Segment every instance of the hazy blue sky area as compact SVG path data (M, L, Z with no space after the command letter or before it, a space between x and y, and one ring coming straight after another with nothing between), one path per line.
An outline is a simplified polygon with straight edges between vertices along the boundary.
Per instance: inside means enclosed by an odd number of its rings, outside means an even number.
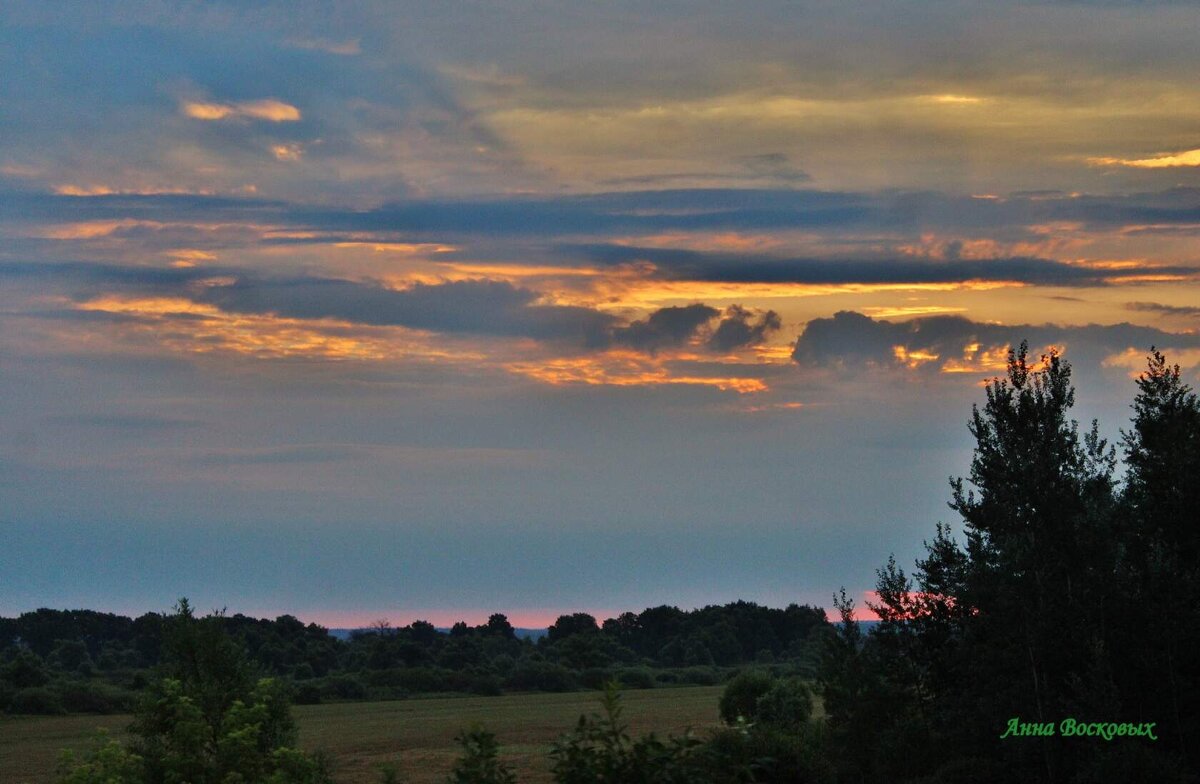
M665 603L688 607L735 600L826 605L839 585L860 597L891 551L907 566L940 521L953 522L947 478L968 471L972 442L965 423L1010 346L1026 338L1035 354L1059 346L1076 370L1078 418L1119 439L1146 351L1155 344L1200 381L1200 49L1200 10L1186 2L322 3L129 3L6 2L0 12L0 615L53 606L143 613L188 595L196 606L349 626L376 618L480 621L495 610L528 627L578 609L602 615Z

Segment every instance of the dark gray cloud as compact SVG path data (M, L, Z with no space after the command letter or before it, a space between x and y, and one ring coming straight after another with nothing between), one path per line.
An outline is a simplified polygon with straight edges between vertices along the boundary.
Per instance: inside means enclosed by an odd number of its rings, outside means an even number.
M193 419L169 416L159 416L148 414L126 414L104 413L97 414L59 415L46 417L44 421L48 424L62 426L73 429L83 428L134 435L178 431L202 426L203 422Z
M383 236L402 235L412 239L482 236L503 237L559 237L676 230L735 230L810 229L833 233L868 230L908 233L927 231L1008 231L1025 238L1027 226L1071 220L1096 229L1117 226L1186 226L1200 222L1200 188L1186 188L1122 195L1088 195L1030 192L985 199L934 191L839 192L774 188L709 188L646 190L546 197L513 195L492 198L407 200L365 209L319 207L276 200L189 195L138 195L62 196L8 188L0 199L0 221L58 222L107 219L232 221L239 223L276 224L326 232L373 232Z
M539 292L506 282L487 279L415 284L396 290L378 283L308 276L266 278L233 268L147 268L77 262L52 263L0 263L0 277L43 279L75 284L71 295L80 302L102 293L117 291L173 295L213 306L230 313L272 314L293 319L334 319L367 326L396 326L436 332L529 338L596 350L616 345L647 352L684 345L703 332L723 312L704 303L660 308L643 319L625 323L614 315L582 306L538 304ZM772 311L757 315L736 304L727 310L705 343L712 350L727 351L762 341L769 332L779 329L779 317ZM24 317L123 323L148 322L146 316L66 309L40 310L17 313ZM171 318L205 320L209 315L181 312Z
M1114 278L1140 274L1195 275L1198 269L1181 265L1155 266L1149 264L1115 270L1094 268L1035 257L1012 257L985 259L929 259L906 257L878 258L791 258L744 254L707 253L687 250L633 247L625 245L576 246L576 250L594 262L610 265L647 261L655 266L657 275L666 279L745 283L866 284L918 283L960 283L968 281L1013 281L1032 284L1067 286L1099 286Z
M1047 345L1066 345L1071 358L1097 364L1110 354L1128 349L1147 350L1154 345L1180 348L1200 346L1200 334L1176 333L1131 324L1067 326L1052 325L1003 325L978 322L959 316L937 316L898 322L874 319L855 311L841 311L828 318L818 318L809 322L797 340L792 353L793 359L802 365L851 366L858 364L891 365L904 363L903 356L898 356L897 347L910 356L914 351L937 356L938 360L921 365L928 370L938 370L946 360L969 360L975 353L969 347L986 350L1015 345L1026 339L1034 350Z
M763 312L755 319L754 314L745 308L734 304L728 309L708 340L708 346L717 351L728 351L763 342L769 334L780 329L782 325L779 315L773 309Z
M612 337L614 343L651 352L657 349L684 345L704 326L719 314L719 310L703 304L696 303L685 306L664 307L652 313L644 320L639 320L613 330Z
M538 292L499 281L473 280L432 284L418 283L406 289L394 290L376 284L308 277L289 279L240 279L231 285L208 287L197 298L229 312L273 313L281 316L304 319L334 318L373 326L397 326L442 332L481 334L565 341L591 346L602 344L616 321L615 317L584 307L536 304Z
M1132 311L1154 313L1166 316L1194 317L1200 317L1200 306L1176 306L1150 302L1131 302L1126 304L1126 308Z

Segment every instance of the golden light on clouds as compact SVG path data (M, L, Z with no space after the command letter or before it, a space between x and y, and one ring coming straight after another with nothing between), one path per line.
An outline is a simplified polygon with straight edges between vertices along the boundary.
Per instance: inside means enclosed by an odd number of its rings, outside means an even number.
M78 310L137 316L142 322L122 325L123 329L139 332L171 350L194 354L231 353L260 358L318 358L324 360L378 360L404 353L395 342L382 334L376 337L348 324L331 320L308 321L264 315L230 314L210 305L178 297L157 297L104 295L76 305Z
M971 105L983 103L985 99L974 96L955 94L937 94L933 95L920 96L923 100L937 104L964 105Z
M1003 372L1007 366L1008 345L984 347L978 342L973 342L964 347L963 353L960 358L950 358L945 361L940 368L940 372L950 374L998 374Z
M1109 355L1102 362L1103 367L1126 369L1129 378L1136 378L1147 369L1147 355L1145 349L1130 347L1121 352ZM1200 348L1189 348L1181 349L1158 347L1168 357L1170 364L1179 366L1184 369L1192 369L1200 367Z
M1130 159L1111 157L1094 157L1088 159L1088 163L1094 166L1118 166L1149 169L1200 166L1200 148L1176 153L1166 153L1148 158L1136 159Z
M186 101L180 107L182 112L190 118L205 121L219 121L235 119L249 119L273 122L292 122L301 120L301 111L294 106L273 98L229 103Z
M282 162L291 162L298 161L303 157L304 149L302 145L298 143L292 143L288 144L277 144L271 145L270 150L275 159Z
M941 355L922 349L914 349L910 350L901 345L896 345L892 347L893 355L897 361L910 369L915 369L927 363L937 361Z
M541 361L524 361L507 363L506 369L513 373L555 386L581 384L586 385L629 386L685 385L711 386L721 390L745 394L764 392L769 386L760 378L734 376L718 377L672 374L661 359L630 352L611 351L591 356L548 359Z
M594 290L599 297L581 300L594 303L596 307L609 309L640 308L649 309L683 301L689 302L702 301L711 304L740 302L746 300L788 299L848 295L864 295L893 292L928 292L985 291L1003 288L1019 288L1026 284L1016 281L970 281L939 283L907 282L901 283L849 283L827 284L795 283L762 283L643 280L613 276L599 281Z
M878 306L861 308L862 312L876 319L906 318L967 312L967 307L929 305L922 306Z

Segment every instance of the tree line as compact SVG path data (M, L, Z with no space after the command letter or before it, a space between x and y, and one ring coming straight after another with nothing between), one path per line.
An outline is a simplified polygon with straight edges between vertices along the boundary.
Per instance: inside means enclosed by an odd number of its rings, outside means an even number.
M560 616L541 640L520 639L505 615L497 613L476 627L461 622L444 631L423 620L396 629L381 622L342 641L323 628L286 615L272 620L220 613L213 618L246 652L257 673L288 683L297 702L402 698L414 694L445 692L497 694L507 691L563 691L597 687L614 678L627 688L646 688L680 683L715 684L739 667L756 662L796 673L814 674L823 635L832 632L822 609L794 604L779 610L744 601L687 611L663 605L599 622L586 612ZM136 618L85 610L65 611L42 609L0 621L0 709L13 713L127 712L162 666L169 614L148 613Z

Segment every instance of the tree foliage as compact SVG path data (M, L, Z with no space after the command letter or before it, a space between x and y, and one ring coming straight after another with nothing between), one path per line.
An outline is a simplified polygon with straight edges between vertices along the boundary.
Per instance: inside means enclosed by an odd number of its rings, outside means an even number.
M185 598L168 619L164 650L163 677L147 691L137 709L131 731L135 739L125 748L114 742L101 742L82 762L66 756L60 780L63 784L261 784L325 784L331 780L324 759L294 749L296 732L286 691L280 682L269 678L255 679L243 650L224 631L219 613L198 619Z
M829 642L822 671L829 722L848 776L893 780L955 779L970 769L970 781L1105 781L1106 771L1129 769L1133 759L1176 774L1194 764L1196 749L1196 669L1181 644L1194 644L1199 594L1195 568L1200 430L1196 397L1158 351L1151 354L1147 372L1139 377L1133 428L1123 439L1127 474L1123 486L1115 481L1116 451L1101 438L1097 422L1084 432L1070 416L1075 396L1070 366L1054 351L1033 363L1024 344L1009 353L1006 376L988 384L984 406L974 408L967 427L976 444L967 478L952 479L950 508L960 514L964 541L960 545L950 527L939 523L910 576L891 559L877 573L879 625L864 640L844 611L844 630ZM1040 725L1057 725L1064 717L1087 721L1156 721L1173 728L1176 739L1150 748L1129 742L1094 746L1055 736L1003 741L999 738L1011 717ZM879 754L852 759L847 752L871 731ZM1171 627L1151 621L1168 613L1184 616Z

